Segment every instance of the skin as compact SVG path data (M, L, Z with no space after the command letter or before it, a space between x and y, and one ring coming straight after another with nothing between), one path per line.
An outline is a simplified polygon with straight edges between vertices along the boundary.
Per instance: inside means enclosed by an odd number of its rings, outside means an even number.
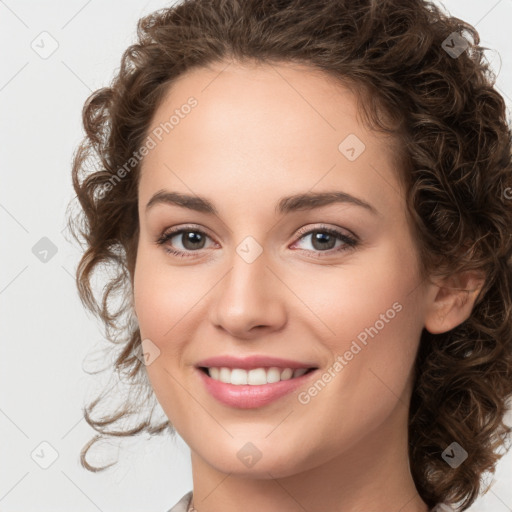
M156 127L194 96L199 103L144 157L139 184L140 233L134 279L134 304L142 336L159 349L159 356L146 368L156 396L172 424L191 449L195 508L200 512L237 512L243 499L244 511L366 511L427 512L410 474L407 446L407 424L412 382L412 370L423 327L436 334L453 328L469 317L476 292L461 297L447 288L449 280L428 281L420 279L418 257L394 163L391 141L362 125L353 92L311 69L286 64L260 65L230 62L193 70L178 78L155 113L150 130ZM221 354L240 356L262 354L315 363L323 374L365 329L371 326L396 302L403 306L307 405L298 402L298 392L308 390L314 381L268 405L253 409L238 409L218 403L206 390L194 366L201 359ZM279 215L274 208L281 197L308 191L344 191L373 205L378 216L354 204L340 203ZM218 216L167 204L156 204L146 212L148 199L162 189L207 197L216 207ZM357 235L360 245L346 251L314 246L312 234L297 237L298 228L320 229L322 225ZM165 247L187 251L179 234L164 246L154 243L166 230L191 223L207 233L203 248L187 250L190 257L180 258L167 253ZM352 162L337 147L351 133L365 143L365 150ZM248 236L255 238L263 252L250 264L235 249ZM236 455L248 441L257 447L262 456L251 468L244 465ZM457 284L474 285L473 275L457 276Z

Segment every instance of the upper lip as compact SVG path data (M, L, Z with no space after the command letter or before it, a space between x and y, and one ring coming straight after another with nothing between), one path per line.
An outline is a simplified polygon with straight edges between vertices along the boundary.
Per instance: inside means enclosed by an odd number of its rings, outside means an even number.
M219 355L202 360L197 363L195 367L221 367L247 369L263 367L267 367L290 368L294 369L303 368L316 368L316 365L308 362L303 362L280 358L261 355L254 355L242 358L228 355Z

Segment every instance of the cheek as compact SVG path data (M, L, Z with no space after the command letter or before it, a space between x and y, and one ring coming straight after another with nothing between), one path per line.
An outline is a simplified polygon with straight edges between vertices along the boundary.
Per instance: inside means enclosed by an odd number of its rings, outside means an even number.
M158 254L148 249L140 249L134 275L134 304L140 328L142 339L149 338L163 351L168 351L173 347L177 347L177 343L171 343L172 340L187 339L185 330L192 324L191 320L198 308L198 303L208 290L206 275L200 276L194 266L174 267L166 264L164 251Z
M187 404L187 396L171 376L181 371L183 346L179 341L188 339L183 330L188 324L180 319L188 318L187 313L198 299L198 290L194 294L190 283L179 269L172 269L165 265L155 263L155 253L149 255L149 251L139 250L134 276L134 305L137 316L142 340L148 339L158 347L160 353L146 369L147 374L155 395L172 424L180 431Z
M413 261L405 261L393 250L382 251L378 258L359 267L355 265L345 271L317 276L314 288L312 281L302 283L298 294L319 317L321 322L311 315L311 325L318 325L318 334L322 333L322 343L332 355L333 364L325 372L329 382L325 387L317 386L321 391L316 395L315 389L305 389L306 397L311 400L304 410L310 416L332 418L333 427L326 427L325 438L342 440L363 435L382 423L397 406L398 400L406 404L412 370L422 327L419 304L416 300L416 294L411 292L418 283ZM386 263L381 266L378 262L382 256Z
M155 264L154 257L146 250L139 248L134 276L134 304L141 332L141 338L149 338L156 344L160 346L174 323L174 319L183 307L183 291L180 286L179 279L179 274L168 271L160 265Z

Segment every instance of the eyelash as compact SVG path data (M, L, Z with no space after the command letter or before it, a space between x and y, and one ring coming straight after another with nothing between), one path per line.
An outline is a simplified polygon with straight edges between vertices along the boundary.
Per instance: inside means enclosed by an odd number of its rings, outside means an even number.
M330 249L326 251L313 251L327 254L338 253L355 248L359 244L359 240L355 237L349 236L336 229L325 226L321 226L311 229L301 228L297 234L299 240L310 234L317 233L324 233L331 235L345 243L336 249ZM177 235L187 232L199 233L203 236L210 238L204 231L193 226L187 226L164 232L156 241L157 246L162 246L172 238ZM181 251L168 247L164 247L165 252L181 258L186 257L195 257L188 253L201 251ZM312 251L303 249L302 250L308 253ZM322 258L325 256L314 256L318 258Z

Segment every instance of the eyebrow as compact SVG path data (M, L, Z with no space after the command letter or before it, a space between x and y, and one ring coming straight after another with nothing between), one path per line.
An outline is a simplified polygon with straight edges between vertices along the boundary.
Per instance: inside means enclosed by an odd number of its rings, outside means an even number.
M336 203L346 203L355 205L365 209L374 215L381 215L375 207L363 200L341 191L333 191L329 192L313 192L301 193L286 197L281 198L278 202L275 209L276 213L283 214L301 210L309 210ZM160 190L152 196L146 206L146 212L154 206L158 204L162 204L175 205L200 212L215 215L219 214L212 202L205 198L200 196Z

